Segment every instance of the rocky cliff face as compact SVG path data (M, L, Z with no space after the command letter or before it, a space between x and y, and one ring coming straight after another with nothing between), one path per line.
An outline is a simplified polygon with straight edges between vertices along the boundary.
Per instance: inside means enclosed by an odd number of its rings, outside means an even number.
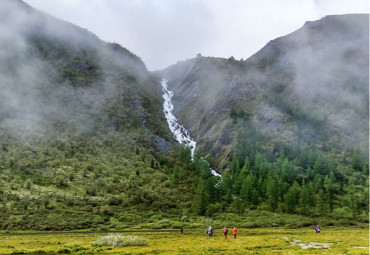
M168 80L169 88L175 92L174 99L175 113L183 124L191 130L199 145L207 152L219 158L217 165L227 156L237 141L238 136L243 128L242 122L250 121L258 125L268 139L266 146L273 150L273 143L281 142L290 147L299 144L308 144L317 148L335 153L347 148L360 147L363 155L367 155L368 141L368 100L369 60L369 15L351 15L328 16L318 21L308 22L300 29L290 34L271 41L257 53L245 61L237 61L233 58L226 59L199 57L178 63L160 72ZM223 138L226 134L230 136L226 143Z

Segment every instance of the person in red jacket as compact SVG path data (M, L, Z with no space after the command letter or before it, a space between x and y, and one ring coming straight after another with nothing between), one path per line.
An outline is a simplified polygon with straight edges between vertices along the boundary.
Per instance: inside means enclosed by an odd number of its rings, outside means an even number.
M234 225L233 232L233 236L235 240L236 238L237 230L235 226Z

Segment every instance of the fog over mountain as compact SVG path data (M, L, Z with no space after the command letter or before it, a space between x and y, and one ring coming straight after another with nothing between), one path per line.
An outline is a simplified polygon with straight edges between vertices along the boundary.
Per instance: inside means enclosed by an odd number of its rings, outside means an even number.
M327 15L354 13L369 13L368 1L364 0L302 0L298 1L284 0L279 1L269 0L231 0L227 1L219 0L186 1L158 0L94 1L88 0L76 0L72 1L60 0L47 1L43 0L24 0L29 4L38 9L87 29L106 41L119 43L143 59L149 70L160 70L178 61L194 57L198 53L207 56L214 56L226 58L233 56L237 59L248 58L264 46L269 40L291 32L300 27L307 21L317 20Z
M52 131L56 124L65 127L74 128L80 132L93 132L101 126L119 126L125 121L125 126L140 125L150 126L152 121L147 115L157 106L158 117L165 125L165 119L161 115L161 88L156 79L150 75L142 61L132 53L117 44L103 42L96 36L86 30L38 11L19 0L14 1L6 0L1 3L0 43L1 47L1 93L1 125L10 132L37 131L41 132ZM126 108L117 116L109 116L116 106L111 104L121 98L126 98L123 104ZM149 109L144 110L142 102L143 98L149 102L156 101Z
M308 22L300 29L290 34L271 41L262 49L245 61L238 61L232 58L224 59L197 56L197 58L181 62L163 70L162 75L168 80L169 88L174 91L174 111L208 152L215 149L214 156L226 151L236 143L222 144L220 140L223 132L229 132L235 142L241 127L230 119L232 113L242 112L249 120L260 124L272 141L282 141L289 146L299 143L315 144L320 147L325 147L329 144L337 146L338 152L344 148L358 147L366 156L368 149L368 122L369 38L368 27L369 15L354 15L328 16L318 21Z
M369 135L369 14L333 15L306 24L293 33L274 39L248 59L205 57L199 53L195 58L179 62L160 71L150 72L140 58L120 44L105 42L89 31L40 11L19 0L1 0L0 5L0 230L104 230L182 228L195 229L212 219L221 227L228 218L247 227L285 226L300 227L316 224L317 219L325 220L328 225L368 225L369 202L368 178L369 172L368 151ZM195 150L177 143L186 140ZM69 252L66 247L60 244L59 251ZM12 253L24 252L13 247ZM168 124L177 135L176 140Z

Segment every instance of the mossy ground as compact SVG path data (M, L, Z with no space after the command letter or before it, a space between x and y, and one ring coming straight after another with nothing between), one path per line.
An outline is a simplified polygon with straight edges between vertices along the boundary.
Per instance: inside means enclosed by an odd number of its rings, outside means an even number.
M316 234L311 228L292 229L274 228L261 228L257 229L239 229L237 238L235 241L230 234L227 240L225 240L221 229L216 229L214 237L210 238L205 236L205 231L185 229L184 234L180 235L179 231L137 232L134 234L148 239L148 245L144 247L93 247L91 243L105 233L50 233L0 234L0 254L36 254L59 254L63 253L82 254L369 254L369 229L347 228L324 228L320 234ZM290 244L295 240L299 240L300 243L310 244L311 242L320 243L329 243L331 248L313 248L303 249L298 245Z

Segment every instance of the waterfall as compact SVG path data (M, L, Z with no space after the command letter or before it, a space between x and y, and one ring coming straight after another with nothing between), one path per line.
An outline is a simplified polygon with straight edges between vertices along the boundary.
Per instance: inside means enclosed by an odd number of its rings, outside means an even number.
M185 143L185 145L189 146L191 150L191 158L193 159L196 146L196 142L194 141L190 135L190 133L185 127L181 125L177 122L177 118L173 115L173 111L174 107L172 103L173 92L167 89L167 82L164 78L162 81L163 100L164 98L163 109L164 113L171 131L174 134L175 138L180 144Z
M163 111L167 120L167 122L171 131L174 135L175 139L181 144L184 143L185 145L190 147L191 151L191 159L193 160L194 156L194 152L196 147L196 143L190 135L190 133L183 125L179 124L176 117L174 116L173 111L174 107L172 103L173 92L168 89L167 84L167 80L163 79L162 82L163 100L164 98L163 107ZM215 170L211 169L210 169L212 174L216 176L221 176Z

